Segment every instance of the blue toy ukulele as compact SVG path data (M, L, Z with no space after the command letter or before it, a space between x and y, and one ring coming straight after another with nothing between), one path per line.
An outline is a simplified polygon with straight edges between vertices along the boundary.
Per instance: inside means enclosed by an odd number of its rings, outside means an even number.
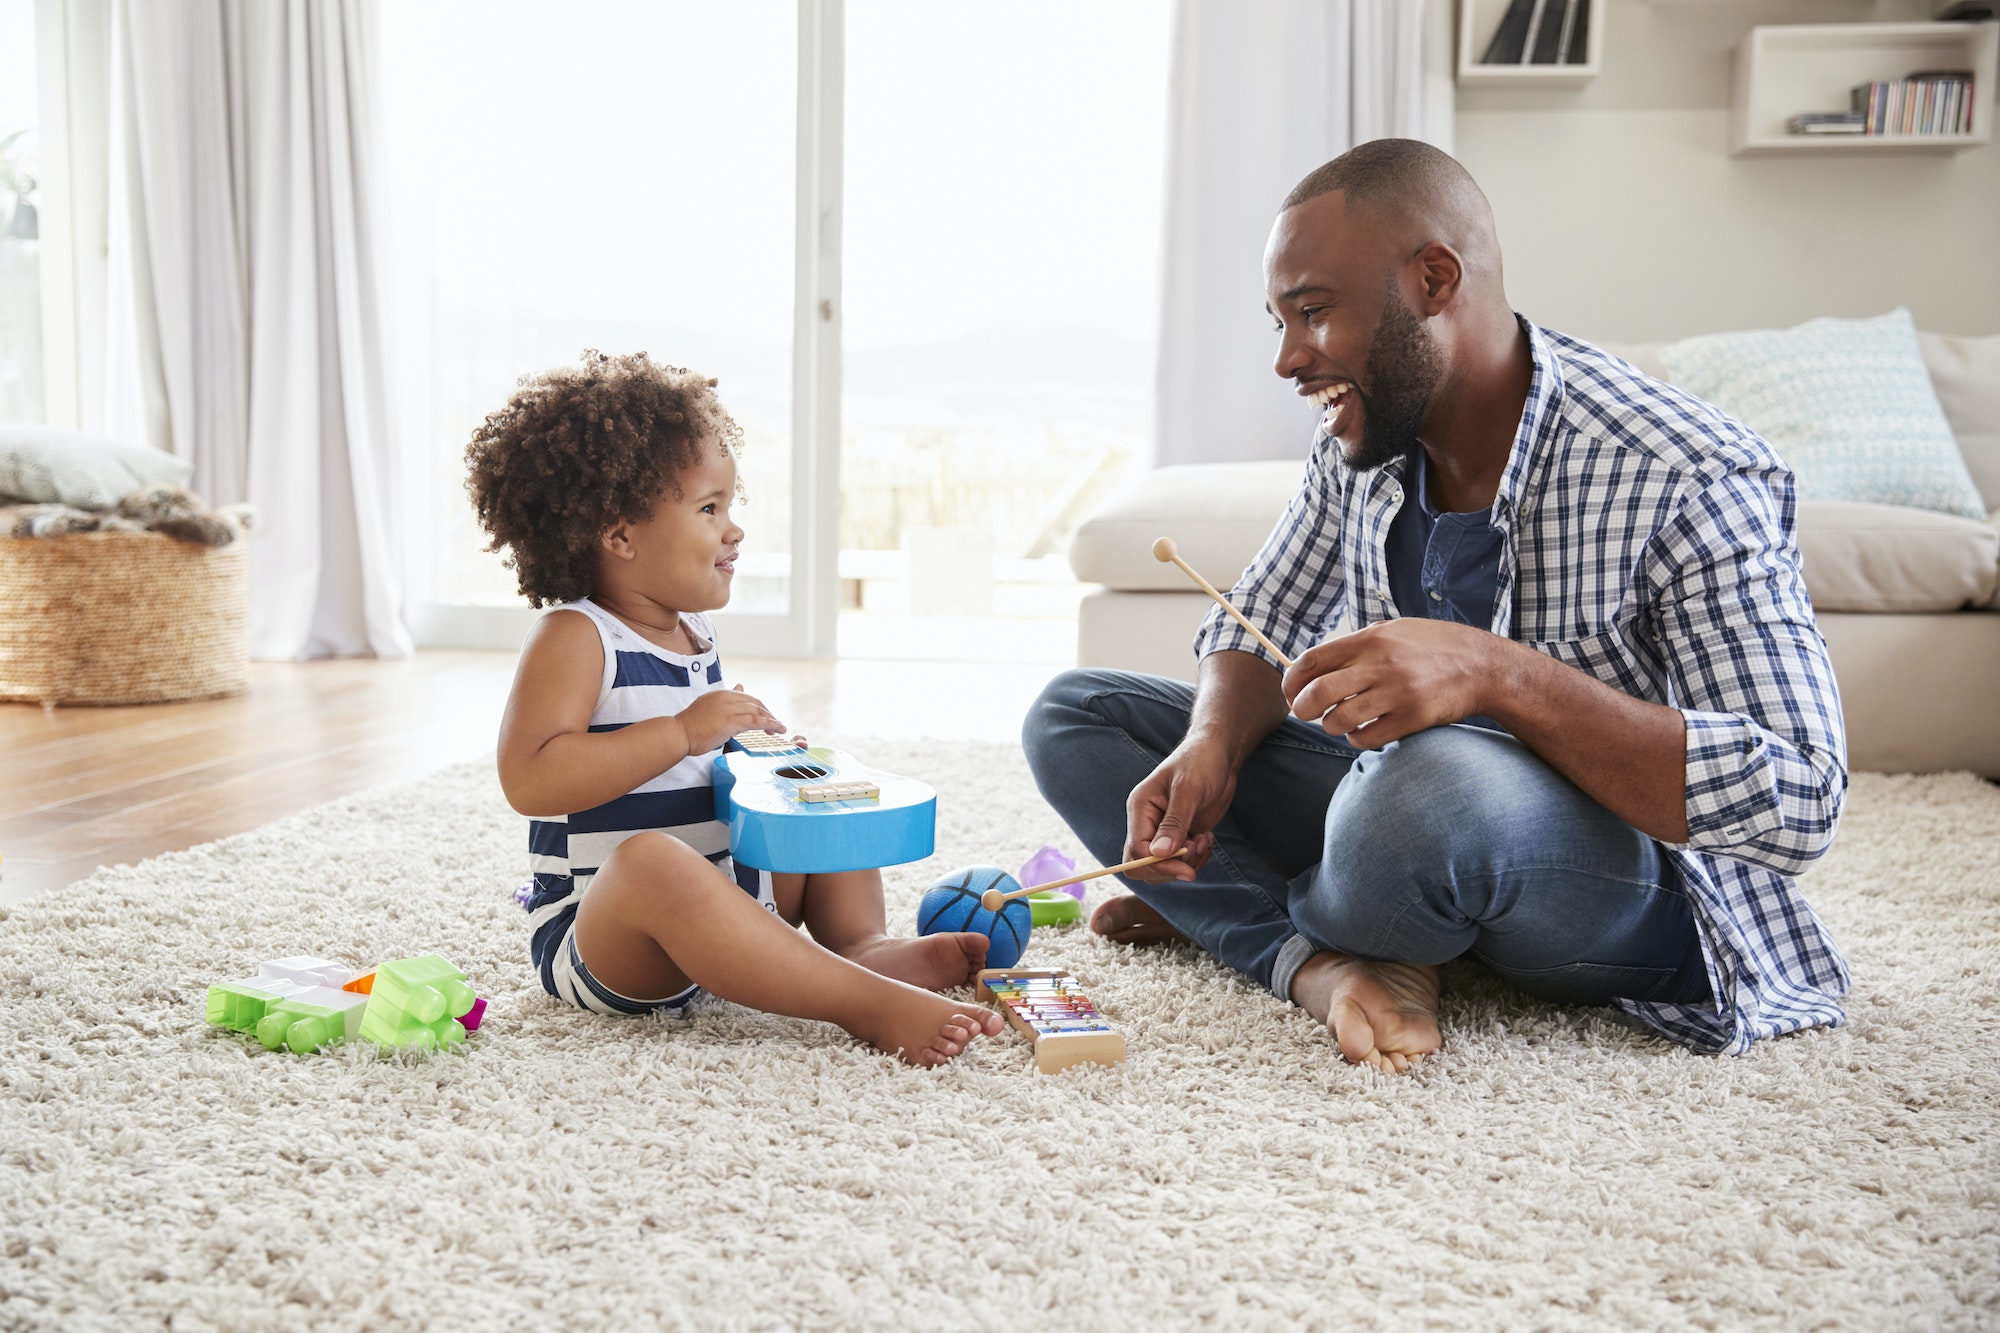
M870 769L829 748L809 748L765 732L745 732L731 739L713 762L714 817L728 826L730 852L742 864L779 873L826 873L879 867L919 860L932 854L935 844L936 793L924 783Z

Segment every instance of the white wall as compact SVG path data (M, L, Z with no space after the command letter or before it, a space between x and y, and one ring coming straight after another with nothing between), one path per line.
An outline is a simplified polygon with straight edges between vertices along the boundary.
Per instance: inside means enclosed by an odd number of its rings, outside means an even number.
M1727 154L1731 57L1737 41L1755 24L1921 20L1930 9L1922 0L1608 0L1602 73L1580 92L1460 90L1455 121L1457 154L1495 205L1512 304L1536 322L1587 338L1634 342L1725 329L1785 325L1818 315L1867 316L1907 304L1921 328L1954 333L2000 333L2000 143L1951 153L1731 157Z

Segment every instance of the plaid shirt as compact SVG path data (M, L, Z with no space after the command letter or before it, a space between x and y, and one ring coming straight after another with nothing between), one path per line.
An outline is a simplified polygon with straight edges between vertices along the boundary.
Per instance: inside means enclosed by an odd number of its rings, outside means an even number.
M1802 578L1796 543L1794 477L1770 446L1739 422L1590 345L1524 323L1533 352L1532 380L1518 434L1492 507L1492 522L1504 534L1492 628L1638 698L1676 708L1685 716L1687 843L1666 845L1693 900L1716 1007L1617 1001L1650 1028L1703 1052L1739 1054L1760 1038L1842 1020L1847 964L1799 892L1796 877L1830 845L1846 791L1845 738L1835 682ZM1334 634L1395 618L1383 546L1403 497L1399 466L1350 471L1323 432L1316 436L1301 490L1229 596L1290 657ZM1229 649L1270 656L1217 607L1195 639L1198 656Z

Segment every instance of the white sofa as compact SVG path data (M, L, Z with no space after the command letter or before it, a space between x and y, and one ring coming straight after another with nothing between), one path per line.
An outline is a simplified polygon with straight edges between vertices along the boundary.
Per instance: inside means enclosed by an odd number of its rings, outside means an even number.
M1967 770L2000 779L2000 422L2000 337L1959 337L1918 333L1933 386L1990 513L1985 522L1920 510L1868 504L1802 501L1799 513L1799 540L1807 583L1841 688L1852 770L1895 772ZM1228 589L1262 544L1299 482L1303 461L1170 466L1135 476L1077 531L1069 554L1078 579L1103 586L1086 595L1079 614L1079 665L1115 667L1193 679L1192 636L1211 603L1176 568L1154 561L1149 547L1161 535L1174 537L1184 558L1219 588ZM1666 378L1654 345L1605 345L1654 376Z

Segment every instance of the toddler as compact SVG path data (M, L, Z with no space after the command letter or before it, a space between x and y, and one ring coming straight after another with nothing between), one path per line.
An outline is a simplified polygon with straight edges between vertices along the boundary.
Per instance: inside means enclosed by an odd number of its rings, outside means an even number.
M931 993L968 982L983 963L988 941L978 933L889 938L879 870L788 876L731 863L726 826L712 816L711 759L735 733L783 726L755 696L728 687L705 612L726 605L743 532L732 519L741 432L714 395L714 381L634 355L585 354L582 365L530 378L480 426L467 450L469 492L493 550L502 551L532 606L550 606L528 635L500 728L497 768L509 805L531 819L531 955L545 989L562 1000L603 1015L680 1011L702 990L769 1012L827 1021L916 1065L939 1065L1002 1025L996 1013Z

